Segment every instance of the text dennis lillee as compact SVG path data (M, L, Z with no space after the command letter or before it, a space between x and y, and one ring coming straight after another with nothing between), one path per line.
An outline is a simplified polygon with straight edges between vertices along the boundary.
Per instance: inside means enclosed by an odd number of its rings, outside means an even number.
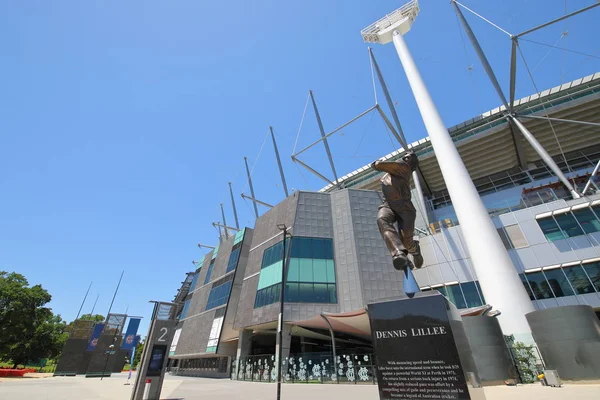
M440 326L438 327L412 328L409 330L403 329L397 330L375 331L376 339L381 339L402 338L410 336L414 337L421 336L446 335L447 333L446 327Z

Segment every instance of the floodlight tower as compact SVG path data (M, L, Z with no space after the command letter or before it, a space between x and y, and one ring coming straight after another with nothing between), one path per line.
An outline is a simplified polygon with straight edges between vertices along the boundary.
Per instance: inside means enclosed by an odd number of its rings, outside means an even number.
M514 334L517 340L532 342L531 330L524 315L535 310L489 215L425 85L403 37L410 29L419 11L418 0L413 0L361 31L364 42L385 44L393 42L410 85L432 145L462 230L471 260L487 302L500 312L499 321L505 335Z

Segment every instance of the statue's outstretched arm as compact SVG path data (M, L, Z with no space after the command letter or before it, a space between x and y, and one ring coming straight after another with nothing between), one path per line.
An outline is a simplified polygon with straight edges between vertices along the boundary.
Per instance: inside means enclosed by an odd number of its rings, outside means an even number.
M389 173L393 175L402 175L408 173L410 174L411 170L410 165L401 159L400 161L390 162L376 161L371 164L372 168L381 171Z

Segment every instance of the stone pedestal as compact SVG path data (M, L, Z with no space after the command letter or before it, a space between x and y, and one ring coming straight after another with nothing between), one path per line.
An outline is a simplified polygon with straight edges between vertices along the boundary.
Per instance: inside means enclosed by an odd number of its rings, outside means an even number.
M431 291L417 294L412 298L402 297L381 301L367 305L376 359L380 399L486 399L483 390L480 386L471 352L460 315L455 306L437 291Z

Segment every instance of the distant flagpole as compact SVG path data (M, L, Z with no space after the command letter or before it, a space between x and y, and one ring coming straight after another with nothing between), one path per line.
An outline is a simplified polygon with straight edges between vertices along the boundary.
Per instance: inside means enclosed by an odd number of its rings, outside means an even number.
M98 294L96 299L93 305L90 315L91 316L93 317L94 313L93 315L98 299L100 294Z
M79 317L86 300L90 290L93 283L93 281L91 281L89 285L83 300L81 304L80 308L75 319L76 321Z
M108 319L114 303L114 301L118 292L118 290L120 286L124 272L124 269L122 272L113 296L108 312L106 316L106 326L110 327ZM110 355L110 354L111 353L107 354L105 363L100 380L104 380L103 379L106 369ZM115 332L113 336L113 342L114 342L117 335L117 329L115 329Z
M107 318L111 311L117 294L121 283L124 272L124 269L122 272L116 288L111 302L109 308L106 318Z

